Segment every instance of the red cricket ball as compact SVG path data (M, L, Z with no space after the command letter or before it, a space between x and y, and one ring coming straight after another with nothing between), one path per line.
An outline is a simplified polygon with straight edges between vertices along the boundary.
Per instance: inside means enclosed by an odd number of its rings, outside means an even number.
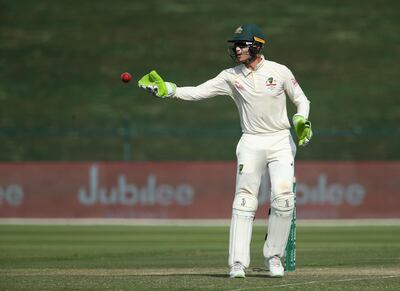
M121 78L122 82L128 83L127 82L131 81L132 77L130 73L126 72L125 72L121 74Z

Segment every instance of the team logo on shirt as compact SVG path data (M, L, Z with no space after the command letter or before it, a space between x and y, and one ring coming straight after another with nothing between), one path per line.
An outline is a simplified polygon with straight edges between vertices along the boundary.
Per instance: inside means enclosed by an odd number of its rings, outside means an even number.
M265 82L267 88L271 90L275 88L277 85L277 80L273 78L275 77L269 77L266 82L266 84Z

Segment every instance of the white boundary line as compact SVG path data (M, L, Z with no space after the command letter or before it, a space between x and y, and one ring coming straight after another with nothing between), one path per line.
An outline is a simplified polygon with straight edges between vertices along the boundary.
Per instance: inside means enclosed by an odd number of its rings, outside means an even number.
M127 225L138 226L142 225L161 226L191 226L195 225L200 226L227 226L231 223L229 219L135 219L129 218L125 219L107 218L0 218L0 225ZM400 226L400 219L298 219L296 223L300 226L363 226ZM261 219L256 219L255 225L267 225L267 220Z

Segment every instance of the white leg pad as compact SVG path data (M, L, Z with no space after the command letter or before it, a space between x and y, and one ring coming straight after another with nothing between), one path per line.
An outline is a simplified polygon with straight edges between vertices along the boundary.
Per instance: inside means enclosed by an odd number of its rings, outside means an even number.
M235 262L240 262L246 269L250 263L250 247L254 217L258 206L258 201L255 196L248 194L237 194L234 198L231 224L230 229L229 258L228 263L232 267Z
M272 201L271 206L271 212L269 216L268 225L268 233L267 238L264 244L263 253L264 257L268 259L274 256L283 257L287 242L291 224L292 217L294 206L294 193L284 193L278 196Z

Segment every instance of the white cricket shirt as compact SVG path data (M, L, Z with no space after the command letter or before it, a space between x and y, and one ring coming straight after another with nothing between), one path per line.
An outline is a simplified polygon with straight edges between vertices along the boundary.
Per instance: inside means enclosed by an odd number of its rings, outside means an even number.
M305 95L291 72L286 66L267 60L262 56L262 60L257 66L255 71L250 70L243 64L224 70L214 78L194 87L177 87L175 95L172 97L185 100L194 101L200 100L216 96L227 95L231 97L236 103L240 116L241 125L243 133L260 135L276 133L282 131L288 131L290 125L287 114L286 103L286 95L297 106L297 113L308 119L309 112L309 101Z

